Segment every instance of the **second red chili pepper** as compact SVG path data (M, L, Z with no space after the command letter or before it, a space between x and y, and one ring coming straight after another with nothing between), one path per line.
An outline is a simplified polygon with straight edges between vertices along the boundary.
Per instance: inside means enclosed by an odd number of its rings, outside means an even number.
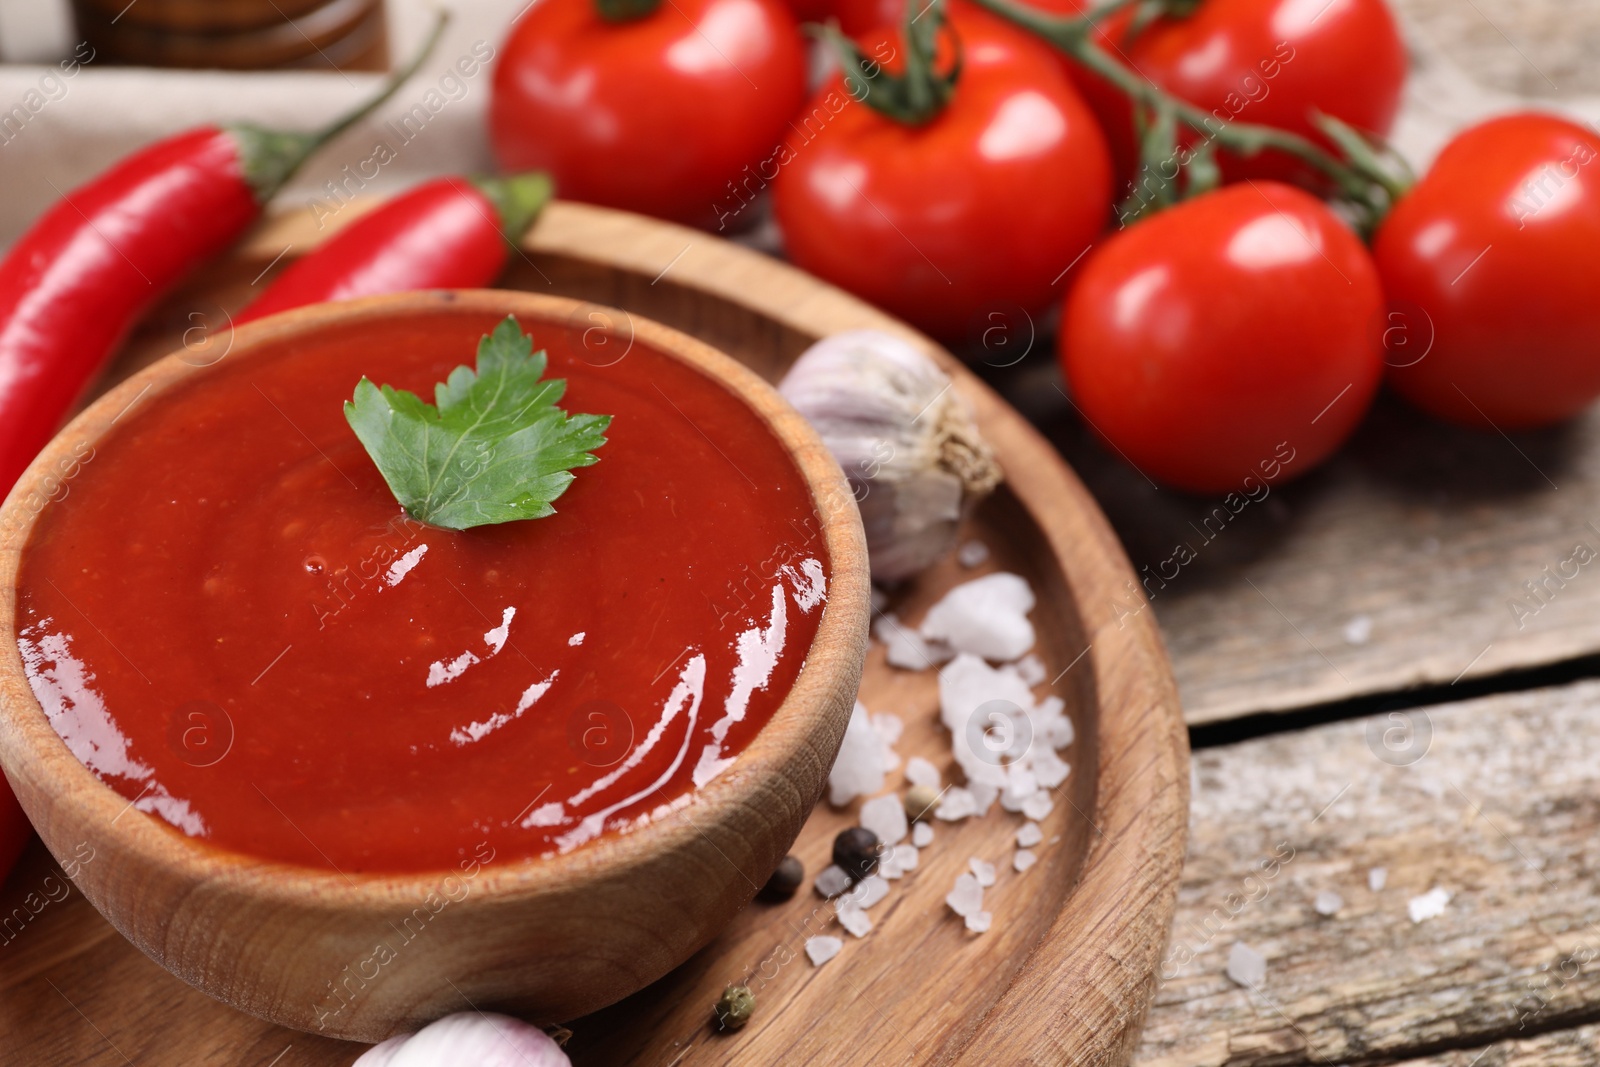
M501 179L438 178L411 189L356 220L311 253L290 265L261 296L233 318L236 325L281 311L318 302L425 289L486 287L505 267L515 241L521 237L551 195L550 179L541 173L532 173Z

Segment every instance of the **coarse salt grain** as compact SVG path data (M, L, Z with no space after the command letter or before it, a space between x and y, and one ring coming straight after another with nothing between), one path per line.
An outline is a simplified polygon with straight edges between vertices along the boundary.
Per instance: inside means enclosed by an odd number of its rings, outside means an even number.
M970 857L969 862L969 868L978 881L980 885L987 888L993 886L996 880L996 871L994 865L983 860L978 857Z
M1426 893L1408 900L1408 914L1414 925L1436 917L1442 914L1454 895L1441 887L1435 887Z
M1387 869L1383 867L1375 867L1368 870L1368 882L1369 890L1373 892L1380 892L1384 889L1387 879Z
M963 787L952 787L944 792L939 808L934 813L936 818L945 821L958 821L968 818L977 813L977 808L972 793Z
M887 662L892 666L908 670L920 670L936 667L950 660L955 652L942 643L928 641L917 631L906 626L892 612L878 615L873 626L873 636L885 646Z
M886 846L896 845L905 838L909 828L904 803L898 794L889 793L864 802L860 808L859 824L876 835L880 843Z
M965 567L972 568L982 565L989 557L990 553L987 545L980 541L971 540L962 544L957 551L958 561Z
M876 870L877 874L888 880L897 880L902 877L904 872L891 850L880 857Z
M1313 902L1314 909L1319 915L1330 916L1337 914L1343 907L1345 901L1339 893L1329 890L1318 891Z
M899 716L889 713L875 713L870 716L870 721L874 728L888 745L897 744L904 731L904 722Z
M941 784L941 776L936 766L926 759L920 756L912 756L907 760L904 774L906 779L910 784L923 786L937 790Z
M837 910L836 916L842 928L857 938L863 938L873 929L873 923L870 917L859 907L846 900Z
M882 737L873 726L863 704L856 702L838 755L829 776L829 801L837 806L846 804L857 796L874 794L882 790L887 766L886 754L889 750Z
M1361 614L1350 619L1343 629L1344 640L1349 644L1358 646L1366 643L1370 638L1372 630L1372 620L1369 615Z
M1047 671L1041 659L1035 653L1029 653L1014 665L1019 676L1030 686L1036 686L1044 682L1047 675Z
M1267 962L1260 954L1243 942L1235 942L1231 947L1226 967L1226 974L1229 979L1242 986L1254 989L1262 984L1266 976Z
M852 883L849 874L837 865L830 865L817 874L814 880L814 887L819 894L826 898L835 897L849 889Z
M904 873L917 869L920 859L918 850L913 844L900 844L893 851L893 858L895 862Z
M873 874L862 880L848 895L848 899L863 909L869 909L884 899L891 889L887 881L877 874Z
M1035 644L1035 631L1027 616L1035 605L1034 593L1025 579L1016 574L997 572L955 586L926 613L920 632L926 640L944 642L955 650L996 661L1013 661L1027 653Z
M842 949L843 943L840 938L822 935L809 938L805 944L805 950L813 965L819 967L835 957Z
M1022 812L1027 818L1036 822L1045 818L1053 810L1054 804L1049 793L1041 791L1034 794L1026 799L1022 805Z
M1037 861L1036 854L1025 849L1018 849L1013 856L1013 867L1016 872L1021 873L1026 871L1035 865Z
M980 817L986 816L991 809L1000 791L998 786L988 783L977 782L969 784L969 791L973 797L976 815Z
M946 897L946 903L956 914L964 917L978 912L982 907L983 888L976 877L968 872L957 877L953 888Z
M913 846L920 849L931 845L934 839L933 827L926 823L918 823L913 826L911 834Z
M988 931L992 924L992 914L987 911L980 911L965 916L965 926L969 931L980 934Z
M1042 829L1035 822L1029 822L1016 832L1016 842L1019 847L1026 848L1031 848L1039 844L1043 839Z

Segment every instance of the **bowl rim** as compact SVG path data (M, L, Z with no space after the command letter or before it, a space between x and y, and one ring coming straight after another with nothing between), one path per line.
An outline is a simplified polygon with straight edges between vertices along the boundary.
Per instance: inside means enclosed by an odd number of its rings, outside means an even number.
M694 797L685 811L730 811L758 792L762 781L807 747L836 672L861 664L871 592L864 533L845 475L809 423L756 373L709 344L651 319L590 301L521 291L481 289L415 292L312 305L279 313L228 330L226 349L209 363L196 363L193 354L219 344L214 334L200 345L170 353L107 391L71 420L33 460L0 507L0 768L11 778L37 782L52 806L66 804L66 824L115 834L132 859L178 874L190 884L221 880L252 897L342 911L410 904L465 868L347 874L236 852L185 835L152 815L112 829L131 803L78 760L52 726L28 684L16 639L17 580L23 549L46 505L30 510L24 499L66 451L84 442L98 443L133 406L205 373L237 353L244 357L330 326L421 314L508 315L570 330L578 314L601 316L599 327L615 340L641 341L665 357L685 364L750 408L794 462L808 489L831 561L824 612L798 676L771 718L737 755L737 762L707 785L682 795ZM651 861L683 839L705 834L693 821L664 818L625 833L607 833L567 853L483 862L474 876L471 898L503 901L620 873Z

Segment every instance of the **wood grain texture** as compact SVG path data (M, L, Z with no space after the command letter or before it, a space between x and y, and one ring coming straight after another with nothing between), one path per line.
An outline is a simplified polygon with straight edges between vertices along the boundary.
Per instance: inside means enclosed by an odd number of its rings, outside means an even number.
M1600 1061L1600 1027L1592 1024L1532 1037L1511 1037L1489 1046L1456 1050L1400 1063L1396 1067L1590 1067Z
M1600 46L1600 10L1591 4L1544 0L1395 0L1392 5L1416 27L1430 46L1486 86L1531 97L1554 99L1600 93L1600 74L1592 60Z
M1384 1062L1455 1049L1471 1049L1590 1021L1600 1005L1600 843L1600 681L1536 690L1346 722L1196 752L1193 820L1188 860L1161 987L1136 1062L1144 1067ZM1241 988L1224 975L1233 943L1247 943L1269 961L1259 992ZM1438 887L1454 894L1439 917L1412 923L1407 902ZM1313 910L1315 895L1327 889L1343 895L1343 909L1329 918ZM1369 888L1368 871L1386 867L1388 884L1378 893Z
M1039 651L1078 726L1078 740L1064 754L1075 766L1046 824L1051 844L1027 875L1004 874L992 894L997 928L982 937L966 934L941 901L971 855L1008 862L1013 815L940 828L923 867L873 912L880 928L819 971L802 958L785 961L762 996L757 1021L731 1040L712 1033L710 1007L724 983L761 967L781 947L797 955L815 898L743 912L713 946L653 988L596 1019L575 1021L572 1047L577 1063L829 1062L843 1054L872 1062L1125 1063L1146 1008L1175 894L1186 822L1187 746L1176 695L1152 618L1120 622L1108 606L1110 591L1131 577L1124 555L1090 497L1037 433L929 341L852 298L766 257L693 231L580 205L556 203L541 218L505 284L628 308L707 340L772 379L814 338L846 328L872 326L906 335L947 364L1000 458L1009 482L977 511L970 530L994 550L993 562L1026 573L1040 592ZM296 1063L347 1064L354 1050L279 1030L228 1011L154 972L149 1005L128 1003L127 985L99 983L94 976L152 971L128 944L103 932L76 895L39 918L37 969L18 981L19 997L0 999L0 1041L14 1041L43 1064L88 1062L105 1050L100 1033L147 1049L145 1064L192 1063L190 1047L152 1036L177 1011L205 1021L206 1041L277 1053L293 1043ZM260 232L241 254L165 305L129 346L115 373L124 375L171 349L186 330L221 333L263 270L287 246L304 249L321 235L292 215ZM948 763L948 739L936 724L933 676L887 670L876 650L869 659L863 694L870 708L902 715L908 730L898 750ZM813 873L824 864L831 835L854 816L819 808L795 847ZM903 594L909 616L963 574L952 562ZM34 1021L69 1019L79 1011L97 1024L39 1030ZM598 307L596 323L626 329ZM65 927L87 941L55 941ZM19 890L21 875L6 887L3 905ZM851 1033L848 1051L829 1034Z
M1579 544L1600 555L1600 412L1549 430L1500 437L1437 424L1384 395L1349 444L1321 469L1241 506L1153 487L1091 439L1054 385L1055 368L1042 366L1006 383L1003 392L1046 428L1106 511L1153 596L1149 601L1166 637L1189 723L1205 723L1529 668L1600 652L1600 560L1580 566L1573 558ZM1178 545L1188 545L1195 558L1181 567L1172 563ZM1123 611L1139 611L1139 602L1125 593Z

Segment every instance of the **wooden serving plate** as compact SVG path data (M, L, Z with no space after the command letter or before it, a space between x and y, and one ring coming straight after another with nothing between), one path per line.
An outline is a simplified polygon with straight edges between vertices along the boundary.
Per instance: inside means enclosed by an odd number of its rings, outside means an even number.
M559 202L547 209L501 284L626 309L692 333L773 379L814 339L840 330L869 327L900 333L943 359L999 456L1007 482L975 512L966 534L991 548L990 560L971 571L949 560L894 597L888 608L912 622L952 584L999 567L1026 575L1041 599L1032 616L1048 678L1036 691L1060 694L1075 722L1078 738L1062 754L1075 770L1055 794L1036 868L1019 875L1009 868L1020 817L994 809L986 818L940 824L920 863L870 913L877 927L863 940L844 936L808 883L827 862L832 838L856 813L819 804L794 848L809 872L806 887L790 903L750 905L705 951L655 985L599 1014L570 1022L569 1052L577 1066L622 1064L801 1063L1126 1064L1157 980L1183 859L1189 783L1187 741L1173 680L1151 613L1119 614L1134 573L1101 513L1075 476L1030 425L931 341L862 302L765 256L696 231L613 211ZM137 1063L141 1067L211 1062L280 1067L350 1064L361 1047L271 1026L212 1001L160 969L119 936L68 886L57 864L36 844L0 893L0 1050L27 1064ZM240 251L166 304L130 343L105 386L203 334L227 329L227 316L288 259L325 237L303 213L268 222ZM928 757L951 775L949 736L938 722L935 675L890 668L874 645L860 696L872 713L892 712L906 723L897 752ZM1000 879L984 896L994 929L971 935L943 901L972 856L996 863ZM718 1034L710 1010L724 985L746 981L758 996L755 1018L737 1034ZM844 951L820 969L805 959L804 941L817 932L845 937Z

